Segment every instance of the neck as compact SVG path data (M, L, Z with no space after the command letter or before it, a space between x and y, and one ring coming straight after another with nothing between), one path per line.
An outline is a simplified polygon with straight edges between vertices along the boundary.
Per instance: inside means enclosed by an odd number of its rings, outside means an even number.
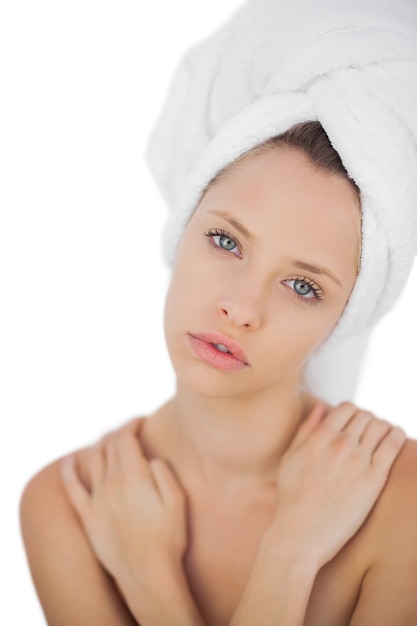
M295 379L285 386L261 391L248 397L209 398L200 396L189 389L178 384L176 394L164 407L161 415L166 444L163 456L169 461L183 483L192 483L222 492L239 491L269 484L274 481L279 460L293 437L298 426L311 408L313 398L300 390L299 380Z

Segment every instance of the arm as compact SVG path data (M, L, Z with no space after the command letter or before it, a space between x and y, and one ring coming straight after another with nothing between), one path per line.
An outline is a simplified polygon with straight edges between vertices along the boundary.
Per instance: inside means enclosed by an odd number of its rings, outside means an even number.
M89 490L80 478L81 473L77 457L67 458L62 464L62 477L67 495L77 514L92 548L102 566L115 580L132 613L142 626L205 626L191 595L183 569L182 560L188 541L186 525L186 501L185 494L166 463L155 459L149 461L144 457L137 435L143 421L136 418L117 431L106 436L97 444L91 447L86 460Z
M277 510L276 519L264 537L245 589L231 621L231 626L244 626L262 621L263 625L298 626L302 624L312 585L316 574L323 564L333 557L361 525L381 492L392 464L404 442L404 433L345 402L322 421L323 405L318 404L300 428L280 462L277 484ZM84 491L73 467L66 479L66 487L97 556L107 570L114 575L132 611L143 625L182 624L200 626L202 622L190 594L181 565L181 556L185 547L183 511L177 485L167 466L142 459L138 442L131 448L132 440L129 436L119 450L119 460L127 461L127 471L117 471L117 463L103 476L102 455L90 455L92 474L96 474L96 486L90 495ZM141 475L141 504L138 508L130 490L138 470ZM104 457L115 460L114 446L110 445ZM132 534L140 522L142 532L132 541ZM129 537L127 547L117 542L119 537ZM159 599L161 590L167 600L162 607ZM121 511L118 523L111 511ZM108 527L100 525L99 520L111 522ZM143 467L133 469L138 460ZM113 498L114 507L106 507Z
M310 594L316 574L323 565L333 558L364 522L382 492L392 465L405 441L404 432L349 403L343 403L323 418L323 406L318 402L308 418L300 427L279 463L277 478L277 507L275 519L265 535L230 626L247 626L258 622L265 626L303 626ZM354 625L371 624L362 616Z
M319 568L301 553L295 543L284 540L283 536L277 537L272 533L266 533L262 541L243 594L229 626L244 626L256 623L265 626L303 626L309 597Z
M26 486L21 497L20 506L21 529L29 565L36 590L45 615L46 621L49 626L118 626L133 626L137 624L128 610L110 577L100 565L70 504L62 486L58 460L37 473Z

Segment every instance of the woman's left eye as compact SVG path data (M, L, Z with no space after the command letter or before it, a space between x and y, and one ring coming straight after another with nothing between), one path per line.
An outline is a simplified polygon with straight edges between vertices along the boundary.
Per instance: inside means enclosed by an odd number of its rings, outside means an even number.
M237 242L228 232L221 229L214 229L216 230L211 230L206 233L210 245L215 248L228 252L232 252L235 256L239 256L240 252L239 247Z
M305 278L300 278L288 280L284 281L285 284L289 284L293 290L296 296L305 301L313 305L323 299L323 293L319 287L313 283L309 279Z

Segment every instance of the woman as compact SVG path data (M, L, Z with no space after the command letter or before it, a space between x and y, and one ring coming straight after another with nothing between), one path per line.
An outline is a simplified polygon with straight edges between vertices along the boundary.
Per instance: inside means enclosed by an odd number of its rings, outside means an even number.
M165 309L165 335L177 378L177 394L146 420L135 420L65 461L48 466L29 483L22 498L22 526L33 577L49 624L199 624L261 625L414 624L417 614L414 589L417 543L412 537L415 529L416 445L401 430L346 402L332 408L318 399L302 381L307 362L353 317L355 298L369 271L366 205L318 121L291 125L284 121L285 131L269 141L254 141L254 127L248 131L256 150L229 148L241 158L231 160L228 145L219 160L211 142L206 160L193 171L195 186L187 195L178 233L173 274Z

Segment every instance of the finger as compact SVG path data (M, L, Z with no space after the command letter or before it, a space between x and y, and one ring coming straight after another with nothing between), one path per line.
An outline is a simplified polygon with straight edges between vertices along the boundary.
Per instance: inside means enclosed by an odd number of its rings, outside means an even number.
M126 430L139 437L143 428L143 426L147 418L141 417L137 418L133 418L124 424L119 430Z
M183 489L166 462L161 459L152 459L149 464L150 466L153 478L163 501L168 506L174 506L184 503L185 493Z
M117 442L118 433L113 433L112 436L108 436L105 441L103 449L104 456L105 462L105 479L112 479L117 478L120 474L121 468L121 464Z
M346 425L343 432L349 435L354 442L359 442L365 430L370 422L376 418L371 412L368 411L358 410L352 417Z
M143 418L138 418L142 421L138 425L138 419L136 418L122 427L117 433L116 444L122 470L127 473L133 472L144 478L148 478L151 474L151 470L149 466L149 462L144 453L141 445L138 433L141 429L143 424Z
M335 433L337 433L344 429L348 423L357 412L361 410L361 409L352 403L348 402L343 402L337 406L331 409L326 416L325 420L323 420L323 425L329 430Z
M326 406L322 401L317 401L310 412L303 422L302 422L288 448L288 451L295 448L308 438L311 433L317 426L324 417L326 412Z
M142 430L143 426L147 419L146 417L135 417L130 420L127 424L128 427L132 429L133 433L140 434L141 430Z
M87 453L85 457L85 462L88 469L89 476L92 489L94 489L103 479L105 468L105 461L103 453L103 446L99 443L93 445L88 448Z
M392 427L392 424L385 420L377 418L375 416L368 424L364 431L360 440L360 444L363 449L368 451L370 455L372 455L383 438L388 434Z
M88 490L85 488L80 479L77 470L76 455L70 455L61 460L61 476L64 488L72 505L75 509L84 525L85 524L90 505L90 498Z
M407 439L406 433L399 426L393 426L390 430L381 440L372 457L372 466L387 474L396 458L403 447Z

